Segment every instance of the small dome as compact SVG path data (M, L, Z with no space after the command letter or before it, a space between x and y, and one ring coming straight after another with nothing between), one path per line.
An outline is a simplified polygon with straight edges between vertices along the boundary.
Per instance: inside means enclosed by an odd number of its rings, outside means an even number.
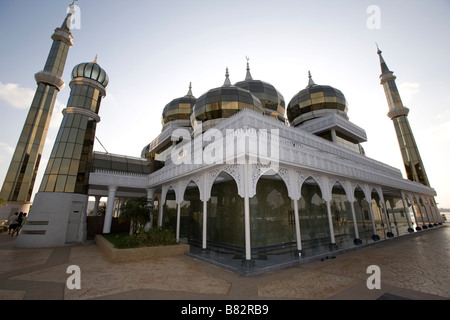
M247 62L247 74L245 80L236 83L235 86L245 89L249 91L257 97L261 101L262 105L265 109L265 114L272 116L278 119L283 122L285 121L285 101L282 95L274 86L269 83L259 80L253 80L250 71L249 65Z
M221 87L212 89L198 98L193 108L191 116L191 124L194 127L196 121L205 121L224 118L227 118L235 114L244 109L250 109L260 113L264 113L264 107L259 99L249 91L236 86L232 86L228 78L228 69L224 85Z
M164 125L172 121L177 120L190 120L192 109L197 100L192 94L191 88L192 89L191 85L190 85L188 93L183 97L178 98L173 100L165 106L162 115L162 124Z
M344 95L340 90L326 85L316 85L309 74L310 79L308 86L295 95L290 102L287 108L287 116L289 121L292 125L296 126L306 121L323 116L330 113L336 113L347 119L348 105Z
M96 63L97 57L94 62L82 63L76 66L75 67L72 72L72 80L78 77L82 77L90 79L99 82L102 86L106 88L109 82L109 78L105 71Z

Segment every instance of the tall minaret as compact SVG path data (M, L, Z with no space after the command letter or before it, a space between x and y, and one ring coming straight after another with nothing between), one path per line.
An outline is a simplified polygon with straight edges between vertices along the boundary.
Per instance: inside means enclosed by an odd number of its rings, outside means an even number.
M388 67L382 56L382 51L377 47L380 60L382 74L380 76L382 86L383 85L389 107L388 117L393 121L399 144L408 180L415 181L425 185L430 186L421 157L407 117L410 110L404 106L401 99L395 82L396 78Z
M22 211L27 212L29 208L33 189L41 158L47 133L58 92L62 90L65 85L64 81L62 77L69 49L73 44L73 37L71 33L71 26L72 18L75 8L74 4L72 3L70 10L60 28L55 29L53 36L52 34L53 43L44 68L43 70L35 74L35 79L38 86L27 117L6 175L2 189L0 194L0 198L6 201L8 205L9 215L17 211Z

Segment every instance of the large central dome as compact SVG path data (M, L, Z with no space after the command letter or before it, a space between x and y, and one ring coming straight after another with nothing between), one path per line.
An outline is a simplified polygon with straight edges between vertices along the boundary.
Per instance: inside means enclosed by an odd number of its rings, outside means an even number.
M250 109L260 113L264 113L264 109L259 99L249 91L232 85L228 77L228 69L227 69L225 82L223 86L209 90L209 91L198 98L193 108L191 116L191 123L194 128L199 121L204 122L211 120L216 120L229 117L244 109Z
M324 116L331 113L336 113L347 119L348 105L344 95L340 90L326 85L319 85L315 84L309 73L309 83L307 87L295 95L290 102L287 108L287 116L291 125L296 126L306 121L316 118Z

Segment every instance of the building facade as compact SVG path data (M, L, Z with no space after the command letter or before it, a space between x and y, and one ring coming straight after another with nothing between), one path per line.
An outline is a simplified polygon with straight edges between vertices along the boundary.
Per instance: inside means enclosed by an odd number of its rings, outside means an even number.
M439 225L443 222L434 200L436 192L429 184L421 162L412 166L422 169L404 180L400 170L365 156L362 144L367 141L365 130L351 122L348 116L348 104L341 90L327 85L317 85L309 72L307 83L287 104L281 93L269 82L253 79L248 61L245 78L233 85L227 68L223 85L212 88L197 98L193 94L191 84L186 95L170 101L162 110L162 132L143 148L141 158L93 152L96 125L100 120L98 114L109 80L105 71L95 62L78 64L72 71L71 93L60 129L35 202L16 245L22 247L54 247L84 241L86 236L86 210L89 197L108 198L102 233L110 233L115 199L146 197L152 226L172 228L178 242L187 242L211 258L229 263L237 262L243 268L258 268L265 261L293 261L402 235ZM401 103L392 73L388 70L379 50L383 73L381 77L388 99L391 118L407 124L406 109ZM399 139L408 139L412 132L403 134L405 126L397 126ZM411 147L406 144L405 153L412 155Z

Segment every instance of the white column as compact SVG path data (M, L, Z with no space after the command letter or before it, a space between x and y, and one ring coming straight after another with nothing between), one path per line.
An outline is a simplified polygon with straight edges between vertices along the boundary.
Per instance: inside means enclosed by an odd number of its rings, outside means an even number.
M165 202L164 204L160 199L159 204L158 221L158 226L161 227L162 227L163 219L163 210L164 206ZM161 198L162 200L162 196L161 194Z
M202 249L206 249L207 247L207 201L203 200L203 219L202 238Z
M251 249L250 218L249 200L248 173L248 161L249 160L245 159L244 170L244 207L245 217L244 215L245 223L245 244L246 260L251 260Z
M420 228L419 223L416 212L414 205L414 202L412 202L411 206L413 213L416 224L416 228L414 229L418 230L422 230L422 228Z
M153 202L154 194L155 190L150 188L148 189L147 190L147 208L149 211L149 221L145 229L147 230L151 229L152 223L153 208L154 208Z
M301 256L302 252L302 245L301 240L300 225L298 207L298 200L296 199L293 200L294 204L294 211L295 227L297 243L297 249L299 253L299 256Z
M384 200L384 197L381 191L380 194L380 201L383 207L383 212L385 216L387 227L388 228L387 237L394 237L394 235L391 228L390 221L387 211L386 206L386 204Z
M176 229L176 242L179 242L180 240L180 224L181 208L181 204L177 203L177 212Z
M327 210L328 216L329 227L330 233L330 239L331 243L330 244L330 248L336 248L337 246L335 240L333 223L332 221L331 208L330 201L326 201Z
M372 207L372 201L368 202L369 213L371 218L373 231L372 239L375 241L378 240L380 240L380 238L377 233L376 225L374 219Z
M115 198L115 195L118 187L116 186L108 186L108 195L107 206L105 216L103 229L103 233L110 233L111 231L112 218L113 214Z
M408 232L413 232L412 223L411 225L409 210L406 204L406 203L403 192L401 192L402 201L404 209L405 214L407 219L408 225Z
M350 201L352 215L353 223L354 227L355 235L354 243L356 244L360 244L363 242L360 240L359 233L356 218L356 216L354 206L354 200Z
M101 196L95 196L95 199L93 212L93 216L98 216L99 203L101 199Z

